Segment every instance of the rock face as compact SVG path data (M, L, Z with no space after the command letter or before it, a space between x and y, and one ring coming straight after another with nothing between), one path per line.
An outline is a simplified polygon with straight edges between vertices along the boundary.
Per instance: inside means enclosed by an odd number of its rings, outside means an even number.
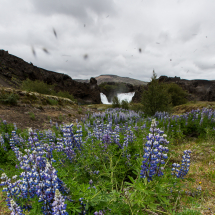
M159 78L159 82L171 83L175 83L182 87L183 89L187 91L189 95L188 100L207 101L215 101L215 81L203 80L198 79L196 80L192 80L180 79L180 77L174 77L160 76Z
M194 100L199 101L215 101L215 81L203 80L192 80L180 79L180 77L174 77L160 76L158 80L160 81L158 82L171 83L175 83L182 87L182 89L186 90L188 93L188 98L186 98L190 101ZM133 102L141 102L142 93L144 89L147 90L147 86L141 85L143 86L139 86L135 91L135 94L133 98L132 99Z
M146 87L148 86L142 85L139 86L138 85L135 91L135 94L132 99L132 102L136 103L140 103L141 102L142 94L143 90L148 88Z
M38 80L43 81L48 84L56 84L55 90L58 91L62 90L63 91L67 91L72 94L73 94L74 98L78 100L78 102L83 104L88 103L92 103L97 104L101 103L99 87L97 86L97 82L95 78L91 78L89 83L82 83L74 81L69 75L46 70L35 66L31 62L30 64L26 62L22 59L8 53L8 51L0 50L0 85L4 86L5 85L16 88L20 87L21 83L28 78L33 81Z

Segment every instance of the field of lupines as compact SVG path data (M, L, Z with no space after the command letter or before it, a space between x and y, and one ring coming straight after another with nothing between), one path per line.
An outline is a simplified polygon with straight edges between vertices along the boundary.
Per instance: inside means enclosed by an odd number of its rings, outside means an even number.
M125 215L134 214L201 214L198 209L199 205L209 212L208 214L213 214L214 208L205 205L202 201L205 197L212 198L207 190L203 191L200 180L199 186L192 188L188 185L194 182L195 174L189 175L192 164L192 150L188 147L192 144L186 144L185 140L190 137L198 137L198 141L203 142L215 137L215 111L211 109L194 110L179 116L170 116L166 113L156 113L154 117L145 117L144 113L124 110L116 108L88 115L79 122L69 125L60 125L54 124L50 120L50 130L42 131L20 130L14 125L9 124L5 121L1 122L0 131L1 135L0 164L2 191L11 214L90 214L94 215L111 214ZM211 170L209 176L211 182L215 183L215 171ZM179 156L176 152L182 145L184 149ZM192 206L186 209L184 205L186 201ZM193 206L195 202L197 207Z

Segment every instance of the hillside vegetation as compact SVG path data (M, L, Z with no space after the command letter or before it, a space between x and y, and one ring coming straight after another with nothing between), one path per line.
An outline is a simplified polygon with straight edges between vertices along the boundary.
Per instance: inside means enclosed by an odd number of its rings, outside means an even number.
M0 169L1 173L0 202L0 212L6 215L11 214L12 209L15 214L22 212L27 215L41 214L47 214L54 210L66 214L81 215L85 214L94 215L98 214L107 215L117 214L122 215L146 215L150 214L163 215L188 215L215 214L215 207L215 129L215 102L199 102L195 101L180 105L175 104L169 113L156 109L154 114L147 114L142 111L145 104L121 103L115 101L113 105L119 105L127 108L110 108L112 105L96 104L78 106L73 100L52 95L41 94L45 92L53 95L53 89L44 85L44 92L35 92L2 88L1 94L0 116L4 118L0 122ZM168 88L159 88L155 89L168 94L170 100L176 96L174 90L168 93ZM29 122L33 125L37 122L38 128L31 130ZM49 124L44 128L42 124L45 117ZM19 120L27 126L20 129ZM52 99L57 102L47 103L47 99ZM21 112L20 118L16 118L18 112ZM5 120L6 115L10 117L10 121ZM148 95L153 96L148 88ZM43 83L36 83L37 86L43 85ZM31 112L25 110L31 107Z

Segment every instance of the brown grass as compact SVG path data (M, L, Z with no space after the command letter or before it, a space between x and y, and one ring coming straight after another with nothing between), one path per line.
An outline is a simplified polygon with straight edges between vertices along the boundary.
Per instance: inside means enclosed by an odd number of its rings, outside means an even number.
M187 177L194 179L194 182L189 182L183 181L184 186L184 191L194 192L199 185L201 181L202 195L195 197L185 194L181 194L180 202L179 211L182 211L187 208L201 211L202 214L215 214L215 151L215 141L200 144L192 141L181 145L171 146L171 152L173 149L175 153L178 154L178 158L181 160L183 153L183 151L187 149L191 149L192 153L191 154L191 162L190 169L188 173ZM208 209L210 207L211 211Z

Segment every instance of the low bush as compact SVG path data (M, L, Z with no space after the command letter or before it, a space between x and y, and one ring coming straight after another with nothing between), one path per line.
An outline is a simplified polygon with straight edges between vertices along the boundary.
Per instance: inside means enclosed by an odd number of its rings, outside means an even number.
M112 108L120 108L120 102L117 96L114 96L112 102Z
M52 85L49 85L43 82L38 80L34 81L29 80L31 79L26 79L26 80L22 82L22 84L21 88L24 90L31 92L36 92L42 94L53 95L54 91L55 93L54 88L56 86Z
M121 108L124 109L128 110L129 108L129 102L126 100L122 100L121 104Z
M47 99L47 103L50 105L57 105L58 103L58 101L53 99L49 99L51 98Z
M171 83L169 84L165 84L165 85L167 89L168 94L170 94L171 100L172 105L175 106L187 103L187 101L186 97L188 96L187 92L183 90L180 86L175 83Z
M23 81L21 89L31 92L36 92L42 94L57 96L70 99L71 100L76 102L76 99L74 99L74 96L67 91L62 91L56 92L55 89L55 85L48 85L48 84L38 80L34 81L31 81L32 80L28 79L24 81ZM51 103L53 103L52 100ZM48 103L50 103L49 101Z
M17 100L18 102L19 96L16 94L12 93L8 93L4 91L1 91L0 98L0 103L12 105L15 105L13 106L17 105Z
M67 91L58 91L60 92L56 93L56 97L57 96L70 99L70 100L75 101L74 96Z

